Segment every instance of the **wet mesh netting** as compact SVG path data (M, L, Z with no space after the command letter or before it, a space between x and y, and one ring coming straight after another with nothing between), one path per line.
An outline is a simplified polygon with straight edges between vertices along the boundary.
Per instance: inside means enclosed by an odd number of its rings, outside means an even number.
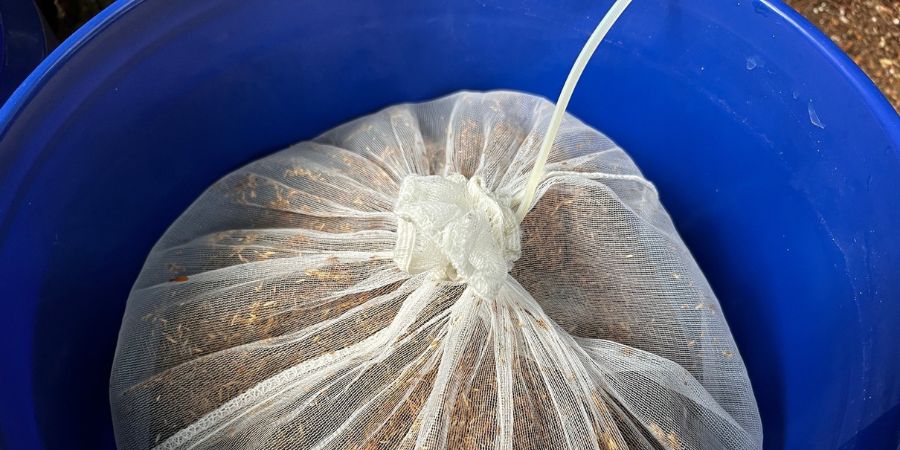
M552 102L515 92L465 93L419 104L395 106L344 125L239 169L212 186L172 225L152 251L129 298L112 375L111 396L118 444L123 448L450 449L473 448L516 449L760 449L761 425L745 368L714 295L660 203L655 189L616 143L571 116L564 116L531 201L525 192L553 111Z

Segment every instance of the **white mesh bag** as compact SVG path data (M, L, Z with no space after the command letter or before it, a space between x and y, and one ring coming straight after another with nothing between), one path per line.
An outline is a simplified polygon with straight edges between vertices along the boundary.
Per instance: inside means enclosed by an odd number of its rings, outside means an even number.
M344 125L244 167L213 185L172 225L152 251L129 298L111 379L111 397L118 445L123 448L434 449L759 449L762 441L760 420L745 368L714 295L658 200L657 193L624 151L605 136L568 115L563 120L533 200L516 214L549 123L554 104L537 97L515 92L461 93L426 103L395 106Z

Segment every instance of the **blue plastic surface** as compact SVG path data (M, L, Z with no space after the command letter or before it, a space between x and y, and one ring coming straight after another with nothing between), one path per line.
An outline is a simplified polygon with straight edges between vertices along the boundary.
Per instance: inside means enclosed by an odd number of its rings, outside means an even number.
M9 96L47 54L47 40L38 9L32 0L0 0L0 104L6 100Z
M610 0L573 0L560 3L529 0L355 2L351 0L301 2L278 0L195 0L188 2L118 1L61 45L24 83L0 111L0 352L0 448L97 448L113 446L107 396L108 375L125 299L148 251L165 229L204 188L238 166L360 115L397 102L426 100L461 89L517 89L555 98L572 61ZM763 418L767 449L897 449L900 427L900 119L873 85L834 45L788 8L775 1L635 0L589 64L569 110L619 142L659 188L662 199L718 295L748 366Z

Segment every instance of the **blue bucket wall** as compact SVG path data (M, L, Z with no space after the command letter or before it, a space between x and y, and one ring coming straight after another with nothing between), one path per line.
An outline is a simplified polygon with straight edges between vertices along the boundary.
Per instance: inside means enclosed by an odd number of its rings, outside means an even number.
M49 32L45 31L40 14L33 0L0 0L0 102L4 102L18 86L41 61L48 53L48 40Z
M60 46L13 95L0 112L0 355L0 442L11 449L113 446L107 395L108 375L125 299L149 249L167 227L205 187L238 166L352 118L398 102L426 100L461 89L515 89L555 97L576 54L610 1L574 0L560 4L528 0L360 2L349 1L220 0L170 1L117 2ZM718 295L749 368L763 418L767 449L896 449L900 431L900 335L895 328L900 313L900 120L877 90L833 45L790 10L776 1L635 0L589 65L569 111L620 142L661 190L662 199Z

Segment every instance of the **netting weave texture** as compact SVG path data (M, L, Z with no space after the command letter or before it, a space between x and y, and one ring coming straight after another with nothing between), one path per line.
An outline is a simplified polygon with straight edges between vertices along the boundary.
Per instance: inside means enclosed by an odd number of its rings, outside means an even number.
M353 449L407 448L434 449L761 449L761 425L746 371L715 297L659 201L656 190L617 144L569 115L564 118L531 209L520 224L514 214L554 106L542 98L515 92L462 93L425 103L395 106L346 124L239 169L209 188L171 227L153 249L127 302L110 388L117 441L121 448Z

